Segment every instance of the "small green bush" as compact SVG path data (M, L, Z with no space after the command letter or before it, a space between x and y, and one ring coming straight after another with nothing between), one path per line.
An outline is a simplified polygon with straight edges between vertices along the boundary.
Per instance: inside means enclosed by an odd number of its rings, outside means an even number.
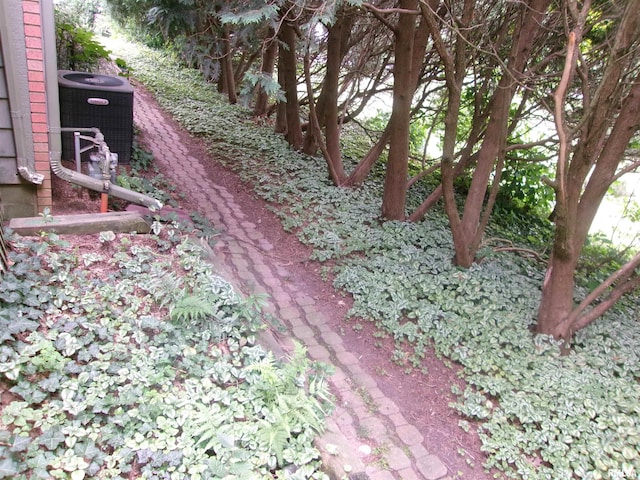
M56 23L57 51L57 56L58 66L60 69L77 71L87 71L91 72L96 70L100 60L109 59L109 51L97 41L95 35L88 30L69 23Z
M75 0L56 4L55 9L56 37L56 46L58 66L59 69L91 72L96 70L100 60L109 58L109 51L98 42L93 30L95 26L96 17L101 9L101 2L97 0Z

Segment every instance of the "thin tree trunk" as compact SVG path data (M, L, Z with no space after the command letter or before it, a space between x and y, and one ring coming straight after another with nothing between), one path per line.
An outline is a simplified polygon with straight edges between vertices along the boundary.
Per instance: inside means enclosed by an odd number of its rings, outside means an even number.
M486 123L488 112L481 109L480 102L476 101L475 109L472 126L464 147L460 153L456 156L460 159L454 164L453 179L457 178L469 167L477 161L477 152L472 152L482 137L483 133L486 128ZM411 214L408 218L409 221L416 222L422 219L427 212L442 198L442 184L440 184ZM482 98L486 89L486 84L476 92L476 97ZM461 84L459 79L458 81L459 85L458 89L461 89Z
M574 309L566 320L571 326L572 331L578 331L590 324L614 306L617 301L624 295L638 288L640 284L640 277L634 272L640 264L640 253L637 254L619 270L615 272L593 291ZM602 301L595 303L602 297Z
M236 85L241 84L246 74L249 70L256 60L261 54L260 50L256 50L250 53L244 52L240 61L236 66L234 70L234 81Z
M269 28L267 44L263 46L262 56L261 71L263 75L271 77L274 72L276 59L278 48L273 28ZM269 98L267 92L259 84L256 88L256 98L254 108L254 114L256 117L266 115L268 108L268 104Z
M317 140L318 144L327 163L330 178L336 187L342 185L346 177L343 167L341 157L333 157L322 137L322 134L315 108L315 103L313 95L313 90L310 69L310 60L308 52L304 57L304 67L305 79L309 100L309 116L310 118L309 129ZM338 150L338 155L341 153Z
M296 33L294 27L285 21L282 25L279 32L279 37L283 44L279 49L279 57L281 61L279 64L283 70L284 88L286 100L286 115L287 131L285 135L288 142L294 149L298 150L302 147L303 141L303 137L300 119L297 86L298 86L297 77L296 38Z
M279 101L276 105L276 120L274 129L276 133L284 134L286 138L288 124L287 121L287 114L286 101ZM285 71L284 63L284 59L279 53L278 58L278 82L283 89L285 84L284 69ZM278 50L280 51L282 48L281 46Z
M223 47L222 70L222 74L224 78L223 87L228 97L229 103L233 104L237 103L238 100L234 78L232 50L230 46L229 26L224 26L223 31Z
M388 123L380 137L376 143L367 153L354 169L349 177L345 182L345 186L354 186L363 182L366 178L384 150L389 142L390 134L390 123Z
M490 206L484 204L490 177L500 156L504 156L509 119L509 110L518 85L514 80L521 76L528 61L534 41L541 28L541 21L551 0L535 0L522 9L520 26L515 33L516 37L507 67L508 71L504 71L491 101L489 120L478 155L478 159L464 207L460 228L452 230L456 249L456 264L467 268L474 262L480 239L483 234L482 212Z
M408 218L409 221L414 222L421 220L428 211L441 199L443 191L442 183L436 187L432 193L421 203ZM464 170L476 160L476 155L466 155L453 166L453 177L454 179L460 176Z
M464 38L458 38L453 55L448 49L441 35L437 18L433 6L421 3L421 11L433 39L435 49L442 60L448 96L444 125L445 129L444 133L443 150L441 166L442 174L442 192L444 199L445 208L453 235L454 245L456 255L455 259L456 263L466 263L468 259L464 254L468 251L461 242L462 234L462 226L456 203L454 191L454 168L455 146L458 128L462 86L466 70L466 42ZM473 12L474 0L466 0L463 9L461 25L468 25Z
M391 126L395 121L390 118L388 123L380 137L376 143L354 169L345 183L345 186L353 186L362 183L366 178L388 144L390 140ZM411 85L410 90L412 96L417 87L429 37L429 32L422 22L416 30L414 41L411 68ZM429 0L429 3L435 3L435 0ZM393 111L391 116L393 118Z
M341 157L339 142L340 136L338 104L339 90L339 79L342 62L347 52L351 30L354 20L354 16L341 9L336 16L336 21L329 27L326 52L327 52L326 70L322 87L315 106L318 124L321 130L325 127L326 149L332 157L332 163ZM303 151L308 154L313 155L317 151L319 139L315 133L315 129L310 128L306 132Z

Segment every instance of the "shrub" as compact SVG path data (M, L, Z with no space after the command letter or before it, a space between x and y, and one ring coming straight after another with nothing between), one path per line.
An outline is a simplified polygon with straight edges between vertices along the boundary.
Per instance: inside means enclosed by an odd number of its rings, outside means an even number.
M95 16L98 11L98 3L89 1L81 2L77 1L70 3L78 8L72 8L66 3L57 5L55 10L56 32L56 44L58 68L67 70L86 71L95 71L100 60L108 58L110 52L96 40L96 36L91 30L95 24Z

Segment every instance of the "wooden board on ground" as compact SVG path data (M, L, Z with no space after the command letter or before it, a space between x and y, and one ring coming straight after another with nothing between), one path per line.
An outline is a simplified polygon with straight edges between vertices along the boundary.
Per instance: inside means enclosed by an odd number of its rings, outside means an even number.
M146 233L150 232L150 226L139 213L131 212L109 212L100 214L81 214L38 217L14 218L9 221L9 228L16 233L23 236L38 235L42 232L62 234L92 234L110 230L116 233Z

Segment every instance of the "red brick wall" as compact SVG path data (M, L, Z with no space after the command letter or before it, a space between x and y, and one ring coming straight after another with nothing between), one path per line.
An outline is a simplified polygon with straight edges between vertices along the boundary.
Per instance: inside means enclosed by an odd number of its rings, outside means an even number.
M22 0L25 35L30 101L36 171L44 176L44 182L37 188L37 197L38 211L42 212L44 208L52 206L51 175L49 160L49 145L45 81L40 0Z

